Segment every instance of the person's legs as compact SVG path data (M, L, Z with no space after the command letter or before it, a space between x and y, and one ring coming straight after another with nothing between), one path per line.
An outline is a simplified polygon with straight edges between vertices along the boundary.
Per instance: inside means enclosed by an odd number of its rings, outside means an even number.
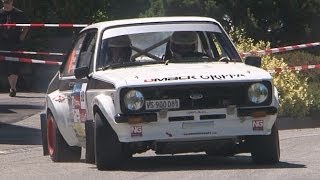
M17 91L17 85L18 79L18 75L14 74L10 74L12 75L8 76L8 79L10 87L10 96L14 97Z
M10 91L9 96L14 97L16 96L16 91L17 91L16 87L18 79L18 67L19 69L18 63L14 62L7 62L8 64L8 80L10 87Z
M18 76L20 68L20 66L19 62L7 61L7 68L8 76L8 80L10 87L10 91L9 95L10 97L14 97L16 96L17 88ZM10 42L12 43L7 43L6 50L11 51L13 51L18 50L19 44L20 43L16 43ZM15 57L17 56L10 54L7 56L13 57L11 56Z

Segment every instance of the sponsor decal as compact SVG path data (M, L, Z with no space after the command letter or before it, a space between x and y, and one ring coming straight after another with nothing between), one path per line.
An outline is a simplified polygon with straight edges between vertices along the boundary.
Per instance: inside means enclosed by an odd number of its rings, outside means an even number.
M81 109L86 109L86 105L85 94L87 87L87 83L83 83L85 84L82 84L80 92L80 101Z
M142 137L143 135L143 131L142 126L132 126L131 129L131 137Z
M74 86L71 96L71 105L73 116L74 123L75 122L85 122L86 120L87 115L86 112L86 105L85 92L87 87L87 83L76 83Z
M74 93L71 97L72 107L74 109L80 109L81 107L80 96L75 94Z
M74 123L74 124L73 128L77 135L81 137L85 137L85 133L84 126L83 128L81 123Z
M246 76L243 74L223 74L221 75L211 75L189 76L170 77L159 78L145 79L144 82L159 82L176 81L195 80L211 80L215 81L219 80L234 79L240 78Z
M53 100L60 103L66 102L65 101L67 98L63 95L59 95L53 98Z
M252 126L254 131L263 131L264 129L264 121L262 120L253 120L252 122Z
M74 122L85 122L86 120L86 110L84 109L73 109L73 116Z

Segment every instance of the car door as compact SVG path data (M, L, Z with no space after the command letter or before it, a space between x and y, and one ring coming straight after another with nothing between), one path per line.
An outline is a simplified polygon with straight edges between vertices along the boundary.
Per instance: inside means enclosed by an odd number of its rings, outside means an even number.
M68 99L68 106L63 110L66 115L65 126L68 130L68 132L72 132L78 139L80 144L85 143L85 138L84 121L85 123L87 113L85 95L88 78L76 79L74 75L74 70L79 67L87 66L90 67L90 71L92 72L92 64L94 55L94 51L97 37L97 30L84 31L86 32L81 33L75 42L73 47L68 57L67 61L63 70L61 74L60 81L59 89L62 94Z

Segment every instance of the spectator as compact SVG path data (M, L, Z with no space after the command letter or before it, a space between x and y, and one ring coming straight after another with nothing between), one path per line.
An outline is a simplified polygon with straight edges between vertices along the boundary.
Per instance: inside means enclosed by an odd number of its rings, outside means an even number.
M4 27L0 27L0 50L11 51L18 50L17 48L21 47L21 43L25 40L26 37L28 32L28 28L26 27L18 27L6 26ZM3 7L0 11L0 23L3 24L25 23L28 21L24 12L18 9L13 6L13 0L2 0L3 6ZM17 91L16 87L18 79L19 71L19 63L17 62L5 62L5 63L7 67L5 68L8 72L8 79L10 87L10 91L9 96L14 97L16 96L16 91Z

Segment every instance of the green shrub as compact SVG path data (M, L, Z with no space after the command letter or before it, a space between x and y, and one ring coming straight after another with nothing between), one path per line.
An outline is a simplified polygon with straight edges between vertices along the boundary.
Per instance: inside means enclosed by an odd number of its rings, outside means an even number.
M302 78L306 78L308 81L309 88L307 93L311 95L312 95L313 100L312 104L310 108L311 111L319 111L320 109L320 90L319 92L320 86L320 69L309 69L311 70L300 71L298 75ZM284 53L276 55L277 58L281 58L285 59L287 64L290 66L311 65L320 64L320 57L316 55L307 52L301 51L294 51L296 52L292 52Z
M275 57L285 59L286 63L290 66L310 65L320 64L320 57L307 52L301 51L293 51L295 52L290 52L278 54L275 55ZM320 74L320 69L309 69L311 70L301 71L299 74L301 75L309 78L309 82L313 82L320 83L320 78L319 80Z
M280 105L279 112L279 116L287 116L301 118L307 116L313 104L313 97L310 93L310 88L308 85L308 78L303 76L299 76L296 72L291 72L290 71L273 74L273 82L279 93L279 101ZM237 49L241 52L248 52L254 50L258 50L265 49L270 47L270 43L261 41L255 43L253 39L247 38L244 34L244 30L236 30L230 32L230 35L236 45ZM277 68L285 68L289 66L283 58L277 58L273 56L262 56L262 68L267 70Z

